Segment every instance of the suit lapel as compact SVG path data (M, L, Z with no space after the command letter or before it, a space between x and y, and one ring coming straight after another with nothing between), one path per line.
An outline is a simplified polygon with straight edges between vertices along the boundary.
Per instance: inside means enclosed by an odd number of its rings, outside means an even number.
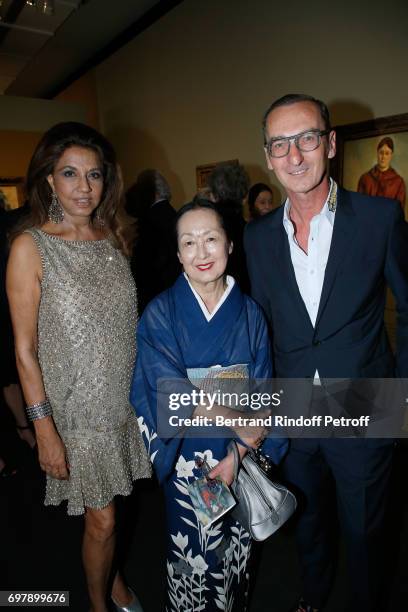
M291 257L289 243L287 234L283 225L283 214L284 206L281 207L282 212L278 216L278 223L273 225L273 232L272 243L278 267L282 272L282 276L286 285L289 289L299 309L301 316L305 317L311 327L313 327L304 302L299 290Z
M316 329L326 306L333 287L333 285L341 263L344 260L356 231L355 215L352 209L350 194L342 189L338 189L338 195L337 206L329 255L326 268L324 280L318 312L315 327Z

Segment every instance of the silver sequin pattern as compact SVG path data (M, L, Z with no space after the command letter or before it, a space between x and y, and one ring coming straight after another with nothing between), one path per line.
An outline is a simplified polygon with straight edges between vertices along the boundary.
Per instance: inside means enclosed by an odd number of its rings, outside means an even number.
M36 243L41 256L43 268L38 324L38 355L46 391L53 409L54 420L58 431L66 446L70 473L69 481L61 481L47 476L46 505L56 505L68 499L68 514L82 514L85 506L92 508L104 508L118 494L127 495L131 493L133 480L151 476L151 467L133 410L129 403L129 391L136 350L135 333L137 321L136 290L126 258L107 240L93 241L68 241L33 228L29 231Z

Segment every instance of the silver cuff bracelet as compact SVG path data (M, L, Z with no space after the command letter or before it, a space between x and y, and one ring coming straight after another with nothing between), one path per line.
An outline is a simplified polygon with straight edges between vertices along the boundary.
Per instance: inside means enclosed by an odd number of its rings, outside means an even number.
M26 411L27 417L30 421L32 421L46 417L52 415L52 409L48 399L43 401L26 407Z

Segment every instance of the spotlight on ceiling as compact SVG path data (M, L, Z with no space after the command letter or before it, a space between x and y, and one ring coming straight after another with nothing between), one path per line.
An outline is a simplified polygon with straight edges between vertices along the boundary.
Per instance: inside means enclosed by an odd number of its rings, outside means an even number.
M39 12L40 12L46 15L50 16L54 15L55 11L55 4L54 0L30 0L30 2L34 2L34 4Z

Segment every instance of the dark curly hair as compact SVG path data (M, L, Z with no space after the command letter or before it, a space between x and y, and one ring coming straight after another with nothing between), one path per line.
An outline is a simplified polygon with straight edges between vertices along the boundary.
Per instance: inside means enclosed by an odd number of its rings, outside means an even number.
M235 204L240 207L244 198L247 195L250 183L248 175L244 167L237 163L225 163L217 165L210 175L207 182L216 202L227 201Z

